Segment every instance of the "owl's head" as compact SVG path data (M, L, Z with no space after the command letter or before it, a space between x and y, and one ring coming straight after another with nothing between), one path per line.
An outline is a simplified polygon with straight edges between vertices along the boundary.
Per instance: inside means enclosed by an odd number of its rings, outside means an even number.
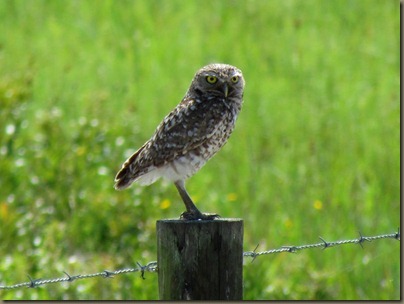
M233 66L226 64L210 64L200 69L195 75L188 93L200 95L201 94L208 94L209 96L229 98L242 98L245 82L241 70Z

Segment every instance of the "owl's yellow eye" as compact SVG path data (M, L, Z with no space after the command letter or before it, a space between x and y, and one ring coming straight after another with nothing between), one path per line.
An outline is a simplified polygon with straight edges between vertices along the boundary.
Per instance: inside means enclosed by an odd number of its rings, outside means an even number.
M231 82L233 83L237 83L239 81L239 77L238 76L235 76L231 77Z
M217 78L216 76L206 76L206 81L211 84L212 84L216 83L218 79Z

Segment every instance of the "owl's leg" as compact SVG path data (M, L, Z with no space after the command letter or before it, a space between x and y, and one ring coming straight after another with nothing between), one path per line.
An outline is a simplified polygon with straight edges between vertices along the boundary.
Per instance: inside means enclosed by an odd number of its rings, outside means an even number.
M181 180L174 183L186 207L187 211L181 214L181 219L190 220L212 220L219 217L219 215L215 214L204 214L199 211L195 205L187 192L185 188L185 184L183 180Z

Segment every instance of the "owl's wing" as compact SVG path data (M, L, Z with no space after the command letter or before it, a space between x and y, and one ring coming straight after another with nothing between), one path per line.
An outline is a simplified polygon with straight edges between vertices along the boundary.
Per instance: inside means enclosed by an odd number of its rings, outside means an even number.
M221 121L224 117L220 108L220 103L213 100L209 100L201 102L197 100L189 98L184 98L182 102L171 112L167 115L157 128L156 132L150 140L151 144L148 155L156 167L173 160L180 155L184 155L189 151L194 150L208 141L216 131L219 126Z
M125 162L115 178L115 189L125 189L134 181L148 172L152 168L159 167L190 151L196 149L207 142L217 130L221 122L224 118L223 111L220 107L221 103L216 100L207 100L202 102L189 98L184 98L182 102L171 112L167 115L157 128L153 136L129 158Z

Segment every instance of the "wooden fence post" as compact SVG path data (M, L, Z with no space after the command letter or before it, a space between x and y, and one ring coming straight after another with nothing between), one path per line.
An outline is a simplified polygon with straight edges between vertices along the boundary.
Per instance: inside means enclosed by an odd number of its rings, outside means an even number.
M157 224L158 278L160 300L242 300L243 239L243 221L239 219L228 219L223 218L210 221L158 220Z

